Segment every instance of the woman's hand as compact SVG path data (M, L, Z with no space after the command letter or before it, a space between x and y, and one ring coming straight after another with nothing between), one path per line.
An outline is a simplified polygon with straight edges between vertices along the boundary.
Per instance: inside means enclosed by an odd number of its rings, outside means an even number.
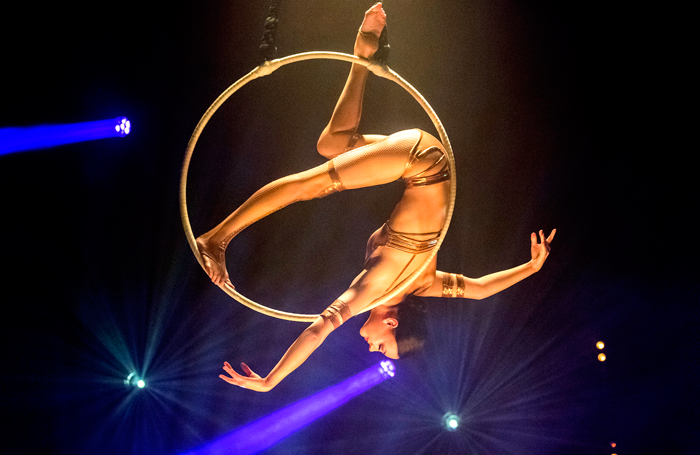
M224 362L224 366L223 368L231 377L222 374L218 377L229 383L243 388L261 392L267 392L273 388L267 384L266 378L262 378L251 370L245 363L241 363L241 366L246 376L242 376L235 371L228 362Z
M542 230L539 231L539 236L542 243L538 243L536 234L533 232L531 235L531 254L532 258L531 265L535 271L539 271L547 258L551 249L550 244L554 237L556 232L555 228L546 239Z

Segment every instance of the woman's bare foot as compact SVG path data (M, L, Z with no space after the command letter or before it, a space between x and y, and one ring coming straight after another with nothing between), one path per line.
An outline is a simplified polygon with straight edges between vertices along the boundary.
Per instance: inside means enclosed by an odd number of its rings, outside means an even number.
M358 56L369 59L378 50L378 39L386 23L386 16L381 3L375 3L366 13L355 43L354 53Z
M226 245L222 243L218 243L212 240L211 236L207 233L197 238L196 243L203 260L205 271L215 285L220 286L227 284L232 288L234 288L230 281L225 262L225 253Z

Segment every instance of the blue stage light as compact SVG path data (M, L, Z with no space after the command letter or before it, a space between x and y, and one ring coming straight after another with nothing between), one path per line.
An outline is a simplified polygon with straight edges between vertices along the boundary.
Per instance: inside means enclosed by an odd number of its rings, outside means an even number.
M395 373L395 368L393 363L389 360L385 360L380 363L380 369L383 375L388 375L388 377L394 377Z
M131 122L125 117L119 117L115 119L64 125L47 125L27 127L5 128L0 128L0 155L21 151L46 148L71 143L113 137L123 137L131 133Z
M244 455L257 453L272 446L287 436L348 401L359 394L395 375L395 367L391 361L385 359L380 365L368 369L342 382L316 394L284 408L232 432L196 450L187 453L186 455L228 455L233 454Z

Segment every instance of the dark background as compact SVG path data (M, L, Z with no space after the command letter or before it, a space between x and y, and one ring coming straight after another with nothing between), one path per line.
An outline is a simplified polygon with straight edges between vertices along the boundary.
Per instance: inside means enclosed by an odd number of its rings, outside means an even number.
M269 449L273 454L458 454L609 454L614 440L619 454L697 453L697 308L695 186L683 157L690 150L674 143L683 122L669 104L679 83L665 43L669 23L662 11L634 11L593 3L405 0L387 2L392 50L390 66L420 90L442 119L456 155L458 191L454 217L437 262L439 269L476 277L528 261L530 231L558 229L551 256L542 272L498 295L479 302L432 299L427 316L432 335L423 358L397 362L397 375ZM3 453L110 454L178 454L364 370L380 360L357 334L364 317L352 319L277 388L263 395L233 387L218 379L222 362L245 362L266 375L305 325L266 318L238 304L208 282L189 249L179 220L178 191L180 166L189 137L206 109L223 90L256 66L266 1L206 1L156 6L139 2L29 5L3 17L3 61L0 127L68 123L128 116L134 129L129 136L0 157L1 224L4 249L0 379ZM243 88L219 110L202 135L189 170L188 205L195 234L209 230L259 187L276 178L323 163L314 146L343 85L349 66L340 62L308 62L286 67ZM228 248L228 269L237 288L252 299L287 311L318 313L340 294L362 267L365 238L386 220L402 189L399 184L344 193L287 208L246 229ZM355 33L370 2L284 2L278 39L279 56L313 50L351 51ZM362 131L386 134L413 126L435 132L420 107L397 86L374 77L368 81ZM450 410L463 417L459 432L442 431L441 416ZM145 376L145 390L128 389L122 382L131 371ZM605 341L606 363L597 362L597 340Z

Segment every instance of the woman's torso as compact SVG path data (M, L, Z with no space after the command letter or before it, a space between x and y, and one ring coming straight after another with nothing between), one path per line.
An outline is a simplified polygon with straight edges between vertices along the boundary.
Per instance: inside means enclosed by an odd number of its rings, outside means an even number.
M403 251L391 246L390 236L397 234L418 242L436 238L444 224L447 212L450 190L450 179L422 186L410 186L405 189L401 199L396 206L386 224L373 233L368 240L365 259L365 270L383 281L387 288L385 292L390 292L422 265L432 250L417 252ZM421 150L432 149L412 164L405 177L411 177L417 175L430 176L444 170L444 164L435 167L435 162L442 155L445 162L444 150L438 140L424 132L421 142ZM416 280L397 296L389 301L387 305L398 304L408 294L417 294L431 286L435 277L436 269L436 255L427 267Z

